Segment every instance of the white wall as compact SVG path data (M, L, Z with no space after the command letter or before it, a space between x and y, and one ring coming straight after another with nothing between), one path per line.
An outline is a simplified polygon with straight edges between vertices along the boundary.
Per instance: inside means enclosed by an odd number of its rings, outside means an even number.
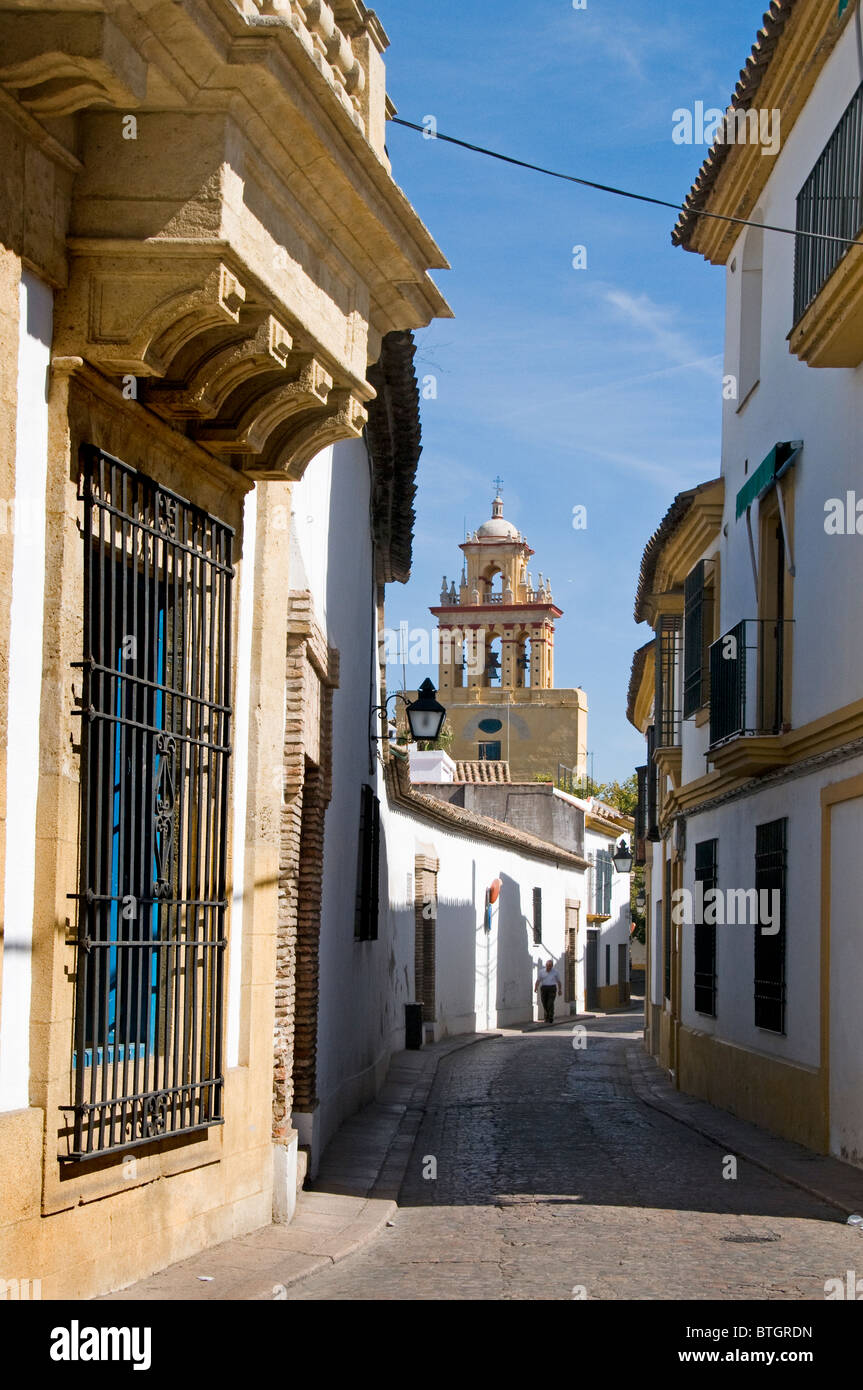
M599 944L598 983L600 987L618 984L618 945L626 945L627 975L628 979L629 943L631 925L630 902L630 875L620 873L612 867L611 890L611 913L608 921L594 925L600 928ZM620 838L632 839L627 834L612 839L587 826L585 832L585 855L590 861L594 861L597 850L605 850L613 853ZM610 946L610 970L606 970L606 946ZM584 911L591 913L594 909L593 902L589 901Z
M687 1026L766 1055L812 1066L818 1066L820 1029L820 794L822 787L863 771L863 759L856 759L807 777L800 777L688 820L683 885L694 893L695 843L717 838L717 880L719 889L754 887L756 825L787 816L786 957L786 1034L782 1036L754 1025L754 928L748 925L716 926L717 1014L715 1020L694 1011L694 929L682 925L682 1022Z
M382 1082L391 1052L404 1044L404 1004L413 986L412 900L407 925L404 886L390 913L381 913L378 941L354 940L361 785L371 782L382 797L379 763L369 770L369 709L378 701L369 462L363 441L350 441L326 449L313 460L292 494L294 554L291 588L308 587L313 595L317 619L340 656L340 684L333 697L333 787L325 824L324 869L319 953L320 971L317 1078L319 1100L318 1141L321 1149L345 1117L372 1098Z
M576 991L583 1003L583 968L585 881L583 872L558 867L553 863L527 857L494 843L449 830L395 807L385 814L390 911L407 924L406 887L413 874L415 854L424 853L438 857L436 936L436 973L437 1037L486 1030L537 1019L539 1012L534 986L547 958L553 959L565 986L565 900L582 901ZM498 877L502 886L491 932L485 932L485 893ZM533 888L542 892L542 942L533 945ZM413 988L413 887L409 903L410 979ZM563 1017L571 1000L560 998L556 1014Z
M863 646L857 640L848 608L863 587L863 536L829 536L824 532L825 502L852 489L863 499L859 451L863 428L863 369L812 369L790 353L786 339L792 326L794 237L768 232L764 234L763 306L760 383L741 410L735 402L724 403L722 464L726 482L725 521L728 531L722 568L723 633L739 620L757 615L744 516L735 520L735 495L752 472L778 441L803 439L804 452L786 478L785 487L794 489L795 539L794 631L792 721L796 727L863 696ZM765 222L793 228L796 196L863 77L855 27L852 22L826 64L792 132L785 134L758 209ZM744 231L738 239L727 270L726 373L737 374ZM758 506L751 515L757 537Z
M757 612L745 516L735 519L736 494L777 441L804 440L804 451L782 483L787 504L793 495L794 535L793 663L791 673L791 723L795 728L863 697L863 649L856 639L856 608L863 583L863 536L831 536L824 533L825 501L855 489L863 497L859 452L863 423L863 369L812 369L789 352L787 336L792 326L794 237L764 233L760 380L744 405L731 401L724 404L722 466L726 484L724 524L721 539L721 633ZM717 926L717 1015L715 1020L694 1012L694 933L691 926L682 928L682 1019L686 1025L751 1050L804 1065L818 1066L820 1051L820 791L827 783L855 775L863 766L860 757L807 775L797 775L713 810L688 817L683 885L693 891L695 843L716 837L718 844L718 888L753 888L756 825L787 816L786 969L786 1035L754 1026L754 926ZM794 226L796 197L863 76L853 23L828 61L792 133L786 133L755 216L770 224ZM741 233L727 267L726 374L738 373L745 232ZM706 732L684 723L684 782L698 775ZM846 914L833 920L834 940L858 929ZM658 976L662 924L656 923L654 977ZM758 538L758 504L752 507L753 535Z

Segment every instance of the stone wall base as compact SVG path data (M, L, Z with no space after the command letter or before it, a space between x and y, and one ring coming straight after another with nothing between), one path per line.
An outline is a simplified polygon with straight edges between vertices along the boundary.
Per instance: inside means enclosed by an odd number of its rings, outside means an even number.
M679 1059L678 1076L680 1089L785 1138L821 1153L827 1153L823 1082L821 1070L762 1055L681 1025L679 1036Z

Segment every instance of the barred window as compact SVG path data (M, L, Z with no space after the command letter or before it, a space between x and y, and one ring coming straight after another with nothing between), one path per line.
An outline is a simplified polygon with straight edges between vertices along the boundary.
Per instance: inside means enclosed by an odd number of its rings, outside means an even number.
M658 842L660 838L658 821L659 801L658 770L654 761L654 754L656 747L655 725L650 725L646 731L647 749L646 806L646 838L653 842Z
M696 922L694 928L694 1005L696 1012L709 1016L716 1016L716 923ZM704 894L717 887L717 839L713 839L695 844L695 880L702 883Z
M637 867L646 864L647 813L648 791L648 777L651 770L647 765L642 765L636 768L637 782L637 802L635 818L635 851L634 862Z
M84 521L84 645L81 754L82 825L73 1060L72 1130L64 1158L80 1159L223 1123L222 1020L224 950L226 943L226 844L230 742L232 529L104 452L87 447L82 454Z
M754 1021L757 1026L779 1033L785 1032L786 978L786 922L785 899L787 818L782 818L756 827L755 886L758 895L759 911L755 932L754 963ZM760 905L765 891L767 895L768 919L762 925L768 930L763 932L760 918ZM772 920L773 892L778 893L779 921Z
M371 786L364 784L361 789L358 877L355 923L355 938L362 941L377 940L378 936L380 847L380 803Z
M542 945L542 889L536 886L533 890L533 941L535 945Z
M681 713L678 703L678 671L682 618L677 615L659 617L656 631L655 701L654 722L654 734L656 747L671 747L680 745L680 721Z

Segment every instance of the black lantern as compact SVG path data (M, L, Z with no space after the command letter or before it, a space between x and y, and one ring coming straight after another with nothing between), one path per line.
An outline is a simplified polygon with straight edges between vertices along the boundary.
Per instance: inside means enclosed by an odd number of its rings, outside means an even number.
M635 907L637 912L641 915L643 915L645 911L647 903L646 896L643 890L640 890L637 895L635 901Z
M631 872L633 860L633 855L631 849L623 838L612 856L612 860L614 864L616 871L620 873L627 873Z
M437 740L446 717L446 710L436 699L436 690L428 677L419 688L417 699L407 704L406 713L413 741Z

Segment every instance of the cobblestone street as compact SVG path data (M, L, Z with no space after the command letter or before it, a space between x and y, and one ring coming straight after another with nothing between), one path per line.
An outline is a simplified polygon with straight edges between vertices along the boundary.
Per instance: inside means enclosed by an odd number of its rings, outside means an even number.
M863 1264L861 1236L836 1209L744 1160L738 1162L736 1179L723 1177L727 1150L645 1103L634 1092L629 1064L641 1053L641 1013L631 1012L587 1022L587 1047L575 1051L570 1024L484 1041L441 1060L400 1195L396 1221L360 1253L290 1289L290 1299L725 1299L824 1300L824 1282Z

